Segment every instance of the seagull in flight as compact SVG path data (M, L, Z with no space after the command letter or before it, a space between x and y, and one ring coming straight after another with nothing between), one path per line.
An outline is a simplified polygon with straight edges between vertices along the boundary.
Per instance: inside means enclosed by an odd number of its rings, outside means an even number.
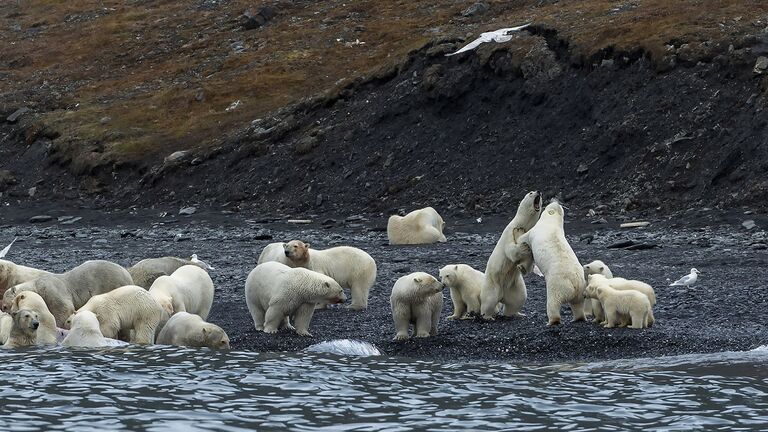
M11 247L15 242L17 239L18 238L14 238L14 239L10 244L0 251L0 258L4 258L8 253Z
M205 262L201 260L199 260L197 254L192 254L190 260L193 263L198 265L204 269L208 271L216 270L214 268Z
M466 45L454 53L446 54L444 56L451 56L474 49L483 43L490 42L494 42L501 43L506 42L512 39L512 33L517 32L529 26L532 23L528 23L521 26L509 28L504 28L494 31L481 33L480 37Z
M669 285L672 286L684 286L688 287L694 284L697 280L699 272L696 268L692 268L689 274L684 276L678 280Z

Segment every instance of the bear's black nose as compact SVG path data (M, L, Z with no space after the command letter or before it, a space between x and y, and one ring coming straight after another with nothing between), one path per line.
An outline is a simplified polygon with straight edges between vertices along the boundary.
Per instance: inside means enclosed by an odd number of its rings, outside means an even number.
M33 322L32 325L33 329L38 329L39 327L39 323L37 322Z
M289 256L289 251L285 251L285 256Z

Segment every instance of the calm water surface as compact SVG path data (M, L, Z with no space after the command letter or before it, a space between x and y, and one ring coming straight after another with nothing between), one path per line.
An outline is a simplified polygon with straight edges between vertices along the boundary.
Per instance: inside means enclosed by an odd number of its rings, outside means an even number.
M156 347L145 348L131 347L100 351L75 351L59 348L0 351L0 430L62 430L93 431L116 430L184 431L243 430L428 430L595 430L599 429L692 430L768 430L768 350L583 364L543 365L479 364L455 364L382 357L348 357L319 353L265 354Z

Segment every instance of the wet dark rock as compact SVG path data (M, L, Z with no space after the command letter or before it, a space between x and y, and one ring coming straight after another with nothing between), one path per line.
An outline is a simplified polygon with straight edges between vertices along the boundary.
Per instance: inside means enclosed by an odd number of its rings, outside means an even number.
M629 250L643 250L654 249L660 247L658 244L652 243L639 243L628 246L624 249Z
M636 244L636 242L632 240L621 240L623 241L616 242L608 245L607 248L611 249L615 249L626 248L632 246Z
M52 216L46 215L37 215L39 216L34 216L29 219L30 224L31 223L42 223L52 221L54 218Z
M243 13L240 18L240 25L247 30L256 29L265 25L277 15L277 11L272 7L266 6L261 8L255 14L251 11L247 11Z
M179 211L179 215L184 215L189 216L195 214L197 210L197 208L193 206L188 206L190 207L185 207L180 209Z
M7 123L16 123L21 116L30 111L31 110L27 107L21 107L15 111L6 118Z
M490 8L488 4L483 2L479 2L473 4L461 12L461 15L465 17L471 17L476 15L480 15L486 13Z
M7 170L0 170L0 192L4 191L10 186L17 184L17 179L11 171Z

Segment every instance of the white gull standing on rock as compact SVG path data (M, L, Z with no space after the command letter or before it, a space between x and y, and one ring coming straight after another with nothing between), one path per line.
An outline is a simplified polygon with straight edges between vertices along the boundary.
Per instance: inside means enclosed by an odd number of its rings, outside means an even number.
M689 274L684 276L678 280L670 284L670 286L684 286L688 287L694 284L697 280L699 272L696 268L692 268Z
M528 23L521 26L509 28L504 28L494 31L481 33L480 37L471 42L454 53L447 54L444 56L451 56L474 49L483 43L492 42L502 43L511 40L513 36L510 34L521 30L529 26L532 23Z

